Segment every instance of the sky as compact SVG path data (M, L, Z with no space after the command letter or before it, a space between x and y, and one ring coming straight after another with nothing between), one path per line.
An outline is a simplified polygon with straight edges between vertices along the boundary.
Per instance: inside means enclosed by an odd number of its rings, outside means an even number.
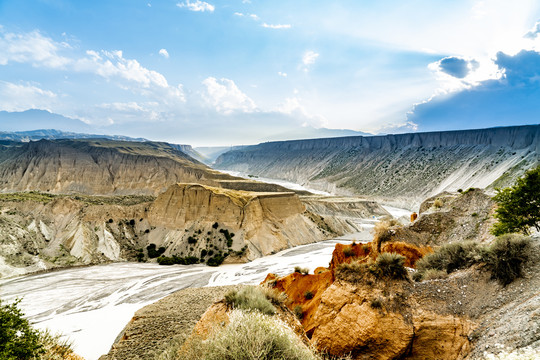
M378 1L350 0L319 1L309 0L185 0L137 1L0 0L0 111L18 112L37 108L84 122L97 133L118 134L199 146L214 145L252 144L286 133L302 134L302 130L315 128L348 129L375 134L466 129L540 123L540 0L382 0ZM36 120L36 129L47 128L47 123Z

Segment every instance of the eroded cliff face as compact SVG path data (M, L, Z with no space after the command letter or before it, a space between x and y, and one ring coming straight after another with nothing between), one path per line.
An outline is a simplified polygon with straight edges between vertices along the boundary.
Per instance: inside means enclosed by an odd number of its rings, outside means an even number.
M211 184L217 184L215 180L234 178L214 171L185 154L173 146L165 143L120 141L101 139L78 139L74 140L44 140L26 143L11 143L0 147L0 192L27 191L42 191L52 193L75 193L101 195L156 195L165 190L172 184L179 182L199 182Z
M227 262L244 262L294 246L319 241L342 234L350 228L333 224L331 228L321 217L307 211L295 193L262 193L231 190L196 184L175 184L156 198L149 196L115 196L54 195L32 192L0 195L0 278L59 267L119 261L149 260L150 254L147 247L153 243L156 250L163 247L161 254L168 256L191 257L200 262L207 262L210 257L217 255L226 257Z
M234 170L267 177L284 179L318 189L336 193L375 196L397 204L419 204L421 200L446 190L454 191L471 187L488 188L507 186L528 169L539 163L540 149L540 125L488 129L362 137L363 136L326 139L269 142L228 152L220 156L215 163L218 169Z
M246 259L251 260L289 247L324 240L335 233L319 228L305 213L305 208L295 193L263 193L231 190L196 184L176 184L158 197L150 209L149 219L152 224L169 229L182 229L179 233L164 240L163 244L169 249L170 254L177 250L185 240L186 232L195 231L198 235L197 242L193 242L193 248L201 251L207 248L205 243L213 242L215 230L219 227L233 234L232 250L239 251L247 245Z

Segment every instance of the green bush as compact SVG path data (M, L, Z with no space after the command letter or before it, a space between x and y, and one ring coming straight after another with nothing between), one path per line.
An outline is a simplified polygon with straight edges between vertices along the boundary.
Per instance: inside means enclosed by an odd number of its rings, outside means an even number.
M255 310L268 315L272 315L275 314L275 308L272 304L271 300L269 300L262 288L253 286L247 286L238 291L232 290L225 294L224 299L227 306L237 309L250 310Z
M225 258L227 255L228 254L223 255L220 253L218 253L207 260L206 264L209 266L211 266L215 267L221 265L225 259ZM211 250L209 253L209 256L211 251L213 253Z
M314 293L313 292L308 290L304 294L304 298L307 300L313 299L314 295Z
M433 253L427 255L422 258L415 264L418 271L423 272L429 269L432 269L444 271L448 274L456 270L466 268L481 261L484 255L483 250L474 242L471 241L467 242L457 242L443 245Z
M156 258L162 255L166 250L166 248L164 247L160 247L160 248L156 250L156 245L154 244L149 244L146 248L148 253L148 257L151 258Z
M176 255L174 255L170 257L162 256L158 257L157 262L161 265L175 265L173 264L188 265L195 264L199 263L199 258L192 256L181 257Z
M393 253L388 253L386 252L379 255L376 260L374 266L370 266L371 272L375 271L375 275L379 278L383 277L387 277L398 280L403 280L408 279L408 274L407 270L404 265L405 261L405 257L399 254Z
M14 303L4 305L0 299L0 359L5 360L22 360L39 358L39 355L44 352L43 345L40 340L40 333L31 327L29 322L23 317L24 315L18 307L20 300L16 300Z
M181 359L218 360L317 360L317 356L313 353L285 323L270 316L255 312L246 312L235 310L229 316L230 322L223 328L216 330L205 340L198 338L189 341L179 354Z
M503 285L507 285L516 279L523 276L523 265L529 260L529 256L531 245L531 239L526 237L515 234L508 234L500 237L488 248L486 260L486 268L490 271L492 278L496 279Z
M440 278L444 278L444 273L449 274L454 271L466 268L476 264L483 264L485 269L490 272L492 278L497 280L503 285L507 285L519 277L523 276L523 265L529 260L529 256L531 244L531 239L522 235L514 234L507 234L497 238L491 246L481 246L473 242L467 242L447 244L442 246L433 253L426 255L416 263L417 269L417 273L413 276L416 281Z
M540 165L534 169L528 171L523 178L517 179L516 184L511 187L503 189L497 189L497 194L492 198L498 205L495 216L498 222L493 225L492 232L496 236L508 233L522 233L526 235L530 235L530 228L535 227L537 231L540 231Z
M354 250L353 251L352 247L347 247L343 249L343 253L345 257L351 257L355 255Z
M309 269L300 267L301 266L295 266L294 271L294 272L304 274L302 275L307 275L309 273Z

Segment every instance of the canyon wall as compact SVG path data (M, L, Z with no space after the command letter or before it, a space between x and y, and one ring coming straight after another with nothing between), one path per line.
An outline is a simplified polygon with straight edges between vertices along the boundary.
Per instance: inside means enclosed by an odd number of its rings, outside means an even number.
M419 204L423 199L446 190L451 191L476 187L492 189L510 184L527 170L539 164L540 144L540 125L532 125L473 130L419 133L365 137L361 136L325 139L268 142L231 151L221 155L216 162L216 168L239 171L265 177L283 179L321 190L342 194L364 195L383 199L396 204Z

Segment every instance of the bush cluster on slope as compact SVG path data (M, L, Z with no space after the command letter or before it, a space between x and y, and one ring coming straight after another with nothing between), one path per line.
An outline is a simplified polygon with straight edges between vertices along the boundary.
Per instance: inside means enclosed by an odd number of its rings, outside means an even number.
M212 360L273 360L277 359L288 360L317 360L318 358L296 335L286 324L274 317L257 312L233 310L229 317L230 322L222 329L215 331L207 340L195 339L191 340L181 351L181 358L189 359Z
M494 243L488 246L481 246L480 244L472 242L466 242L447 244L440 247L433 253L425 256L417 262L417 268L418 272L415 275L415 280L424 280L435 277L436 272L442 272L449 274L457 270L467 268L476 264L482 264L485 269L489 271L493 279L498 280L502 285L506 285L523 275L523 265L529 260L529 256L531 244L531 238L516 234L507 234L497 238Z

